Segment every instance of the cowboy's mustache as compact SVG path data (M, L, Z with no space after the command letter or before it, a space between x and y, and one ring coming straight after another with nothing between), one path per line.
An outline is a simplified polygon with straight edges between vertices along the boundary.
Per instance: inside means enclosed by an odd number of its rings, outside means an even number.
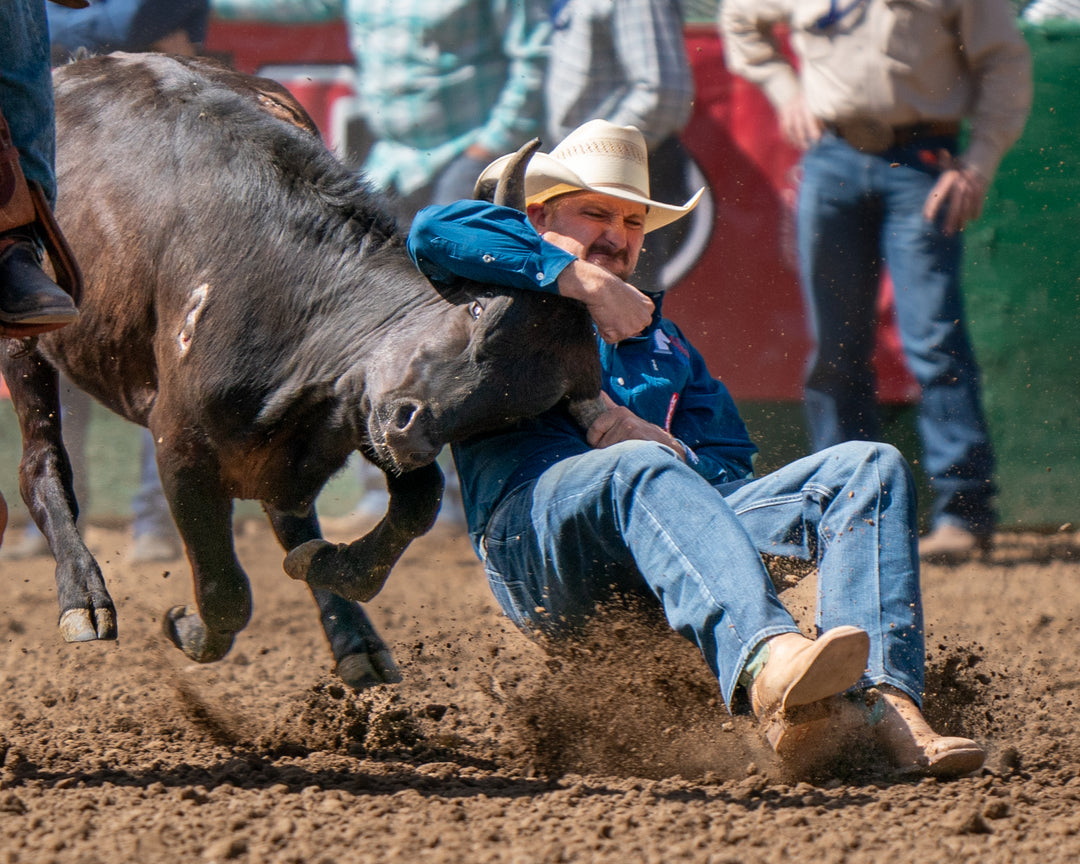
M588 255L600 255L622 261L629 264L628 251L626 247L615 247L614 245L603 242L598 242L589 246Z

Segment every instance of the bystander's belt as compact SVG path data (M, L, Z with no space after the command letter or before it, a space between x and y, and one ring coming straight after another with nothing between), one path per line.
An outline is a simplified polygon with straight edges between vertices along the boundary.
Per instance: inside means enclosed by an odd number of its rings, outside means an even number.
M845 140L853 147L861 152L880 153L892 147L901 147L911 145L923 139L950 137L955 138L960 133L960 123L956 121L931 121L899 126L891 126L870 118L854 118L840 122L826 122L823 127L831 133Z

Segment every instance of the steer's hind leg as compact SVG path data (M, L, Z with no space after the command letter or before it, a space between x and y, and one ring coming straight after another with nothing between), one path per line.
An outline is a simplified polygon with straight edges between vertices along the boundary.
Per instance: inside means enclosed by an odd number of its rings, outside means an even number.
M430 529L438 512L443 488L442 473L435 463L400 475L387 474L387 486L390 498L387 514L368 534L350 544L332 544L323 540L311 540L290 551L284 563L285 570L292 578L306 581L311 587L326 589L347 599L365 601L372 599L383 586L391 569L412 540Z
M0 339L0 361L20 424L23 448L19 472L20 493L33 519L47 540L56 562L55 575L59 608L59 628L64 641L75 642L117 638L116 612L99 567L76 529L78 506L74 493L71 465L62 441L57 372L36 349L28 350L25 342Z
M249 582L235 554L232 529L232 500L220 487L216 463L196 444L174 445L167 436L158 437L157 456L159 471L174 520L184 542L191 567L196 600L196 606L177 606L168 611L163 622L164 634L191 659L201 663L219 660L229 652L236 634L250 621L252 601Z
M319 610L321 622L336 663L336 672L343 681L356 691L379 684L396 683L402 679L388 647L376 631L360 604L320 588L310 588ZM317 519L313 507L304 515L284 513L265 503L263 505L279 541L287 551L304 543L321 537Z

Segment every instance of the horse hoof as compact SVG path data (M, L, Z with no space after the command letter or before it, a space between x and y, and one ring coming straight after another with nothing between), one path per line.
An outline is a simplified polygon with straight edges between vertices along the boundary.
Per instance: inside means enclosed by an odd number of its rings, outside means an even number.
M62 638L68 643L116 639L116 624L114 612L109 609L69 609L62 614L58 625Z
M347 655L338 661L335 671L341 680L357 692L378 685L399 683L402 679L399 669L388 651L379 651L373 655L366 653Z
M200 663L214 662L224 657L232 647L234 633L210 633L196 610L190 606L180 605L171 608L164 616L162 624L163 633L171 642L193 661Z

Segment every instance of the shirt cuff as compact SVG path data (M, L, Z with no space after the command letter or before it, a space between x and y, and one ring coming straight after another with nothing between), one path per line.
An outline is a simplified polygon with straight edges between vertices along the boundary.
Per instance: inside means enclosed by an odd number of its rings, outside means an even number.
M539 287L549 288L554 293L558 293L557 279L564 269L577 259L576 256L547 241L541 240L539 259L540 268L536 275Z

